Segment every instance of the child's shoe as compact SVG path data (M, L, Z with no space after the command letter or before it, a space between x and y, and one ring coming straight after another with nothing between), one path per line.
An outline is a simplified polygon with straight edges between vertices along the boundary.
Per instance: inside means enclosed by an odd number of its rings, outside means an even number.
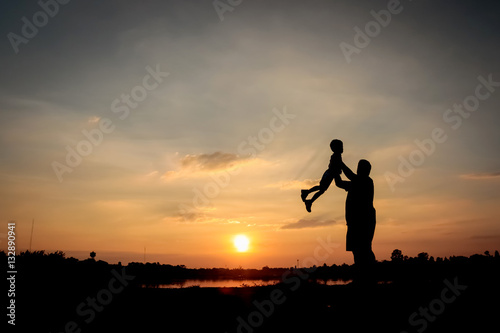
M306 209L310 214L312 205L312 200L305 200Z
M301 190L301 195L302 201L304 201L305 202L307 197L309 193L309 191L307 190Z

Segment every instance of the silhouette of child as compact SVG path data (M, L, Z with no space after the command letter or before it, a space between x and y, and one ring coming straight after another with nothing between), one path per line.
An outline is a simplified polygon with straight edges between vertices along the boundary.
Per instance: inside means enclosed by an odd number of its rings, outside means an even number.
M341 170L342 160L341 155L343 152L343 141L336 139L331 141L330 147L333 152L331 156L330 161L328 168L324 173L320 182L319 185L313 187L308 190L301 190L301 197L305 204L307 212L311 212L311 207L313 202L323 194L328 188L336 175L341 175ZM311 199L307 200L307 196L312 192L316 192Z

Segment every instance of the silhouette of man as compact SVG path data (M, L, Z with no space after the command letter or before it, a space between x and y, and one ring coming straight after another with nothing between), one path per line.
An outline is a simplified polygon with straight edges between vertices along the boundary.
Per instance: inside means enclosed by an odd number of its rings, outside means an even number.
M364 281L369 280L369 271L372 264L375 263L375 256L372 250L372 242L374 234L376 222L376 212L373 205L374 191L374 186L373 181L369 176L371 169L371 164L366 160L363 159L358 162L357 174L355 174L342 162L341 166L342 170L349 181L342 180L340 175L335 175L335 183L337 187L345 189L348 193L346 198L345 215L347 225L346 246L346 251L352 251L356 269L359 275L358 279Z

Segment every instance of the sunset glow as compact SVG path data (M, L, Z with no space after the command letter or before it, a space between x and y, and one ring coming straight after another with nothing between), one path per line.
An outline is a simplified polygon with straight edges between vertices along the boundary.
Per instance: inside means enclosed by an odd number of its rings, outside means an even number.
M353 263L352 252L346 252L345 191L332 184L307 213L299 192L318 184L331 158L330 140L343 140L342 161L355 172L359 159L370 160L377 217L373 247L377 260L388 260L394 248L411 257L424 251L435 257L494 252L500 243L500 49L497 12L482 4L436 5L431 1L397 1L399 14L385 17L387 2L361 1L276 1L155 1L147 5L139 1L103 1L95 5L74 1L63 7L51 17L46 26L22 26L42 9L37 2L4 1L4 35L0 56L0 184L0 246L7 250L7 222L16 220L17 250L63 251L67 256L85 260L93 250L97 259L112 263L151 262L192 267L289 267L314 256L316 248L326 242L336 248L317 259L317 265ZM213 4L224 7L223 21ZM35 29L32 37L22 36Z
M238 252L244 252L248 251L250 242L248 238L244 235L237 235L234 239L234 245L236 248Z

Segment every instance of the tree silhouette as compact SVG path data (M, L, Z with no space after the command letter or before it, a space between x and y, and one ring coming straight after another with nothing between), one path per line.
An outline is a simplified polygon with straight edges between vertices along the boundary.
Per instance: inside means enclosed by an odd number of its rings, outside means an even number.
M417 255L417 259L423 261L428 261L429 257L428 253L426 252L422 252Z
M95 260L96 253L93 251L91 253L90 251L90 256L92 260Z
M398 249L396 249L392 252L391 257L391 261L395 261L394 262L398 261L402 261L404 257L403 256L402 251Z

